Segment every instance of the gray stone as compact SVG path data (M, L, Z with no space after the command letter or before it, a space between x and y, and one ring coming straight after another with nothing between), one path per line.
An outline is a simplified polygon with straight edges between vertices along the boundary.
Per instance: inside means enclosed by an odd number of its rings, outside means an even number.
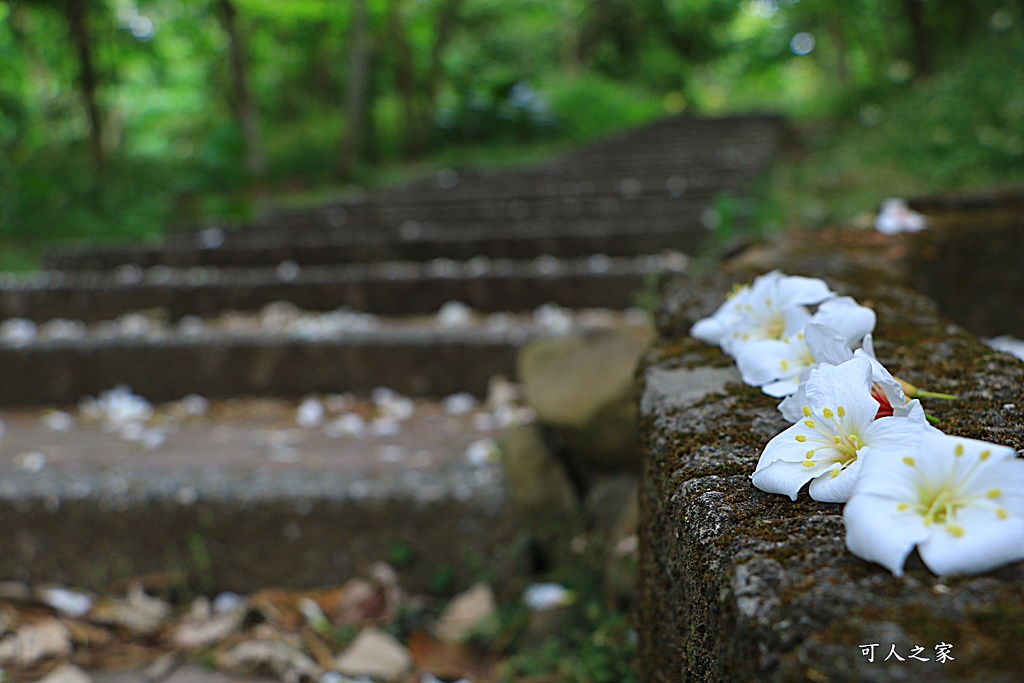
M524 347L519 353L518 370L525 397L537 412L538 421L555 436L573 461L581 464L584 469L629 470L638 468L640 451L637 436L637 415L634 378L637 362L653 338L651 330L638 327L624 327L614 330L604 330L591 334L542 340Z
M543 434L537 425L530 423L509 426L500 439L509 502L519 524L538 543L548 558L558 558L567 551L568 540L581 523L581 504L564 466L548 447Z
M640 411L643 416L648 416L657 408L680 408L694 404L709 394L722 392L729 383L741 381L740 374L734 366L722 368L710 367L680 368L664 368L655 366L647 369L644 379L644 389L640 405Z

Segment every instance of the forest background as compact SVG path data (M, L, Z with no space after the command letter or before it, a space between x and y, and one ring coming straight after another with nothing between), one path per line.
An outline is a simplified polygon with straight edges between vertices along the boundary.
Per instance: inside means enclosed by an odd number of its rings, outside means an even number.
M888 196L1024 182L1024 0L201 0L0 0L0 270L34 269L41 249L56 241L149 240L179 226L250 219L268 203L309 204L337 198L357 187L382 183L452 165L519 164L666 115L775 112L791 119L802 143L759 189L753 224L762 231L847 220Z

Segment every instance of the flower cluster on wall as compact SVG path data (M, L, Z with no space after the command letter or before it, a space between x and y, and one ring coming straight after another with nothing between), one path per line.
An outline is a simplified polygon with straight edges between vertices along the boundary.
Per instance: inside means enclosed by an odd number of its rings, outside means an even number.
M697 322L690 331L694 337L719 346L735 360L744 382L782 400L778 409L792 425L766 443L751 479L756 488L796 498L806 483L810 497L823 502L845 503L846 545L858 557L881 564L898 576L915 546L927 568L940 575L981 572L1024 557L1024 464L1009 447L945 434L930 424L919 398L956 398L921 390L894 377L875 357L871 336L877 319L873 310L834 293L821 279L791 276L773 271L734 291L714 314Z

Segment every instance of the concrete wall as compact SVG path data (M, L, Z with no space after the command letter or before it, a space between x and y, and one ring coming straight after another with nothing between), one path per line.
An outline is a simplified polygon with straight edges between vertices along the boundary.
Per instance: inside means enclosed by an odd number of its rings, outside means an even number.
M984 347L975 336L945 319L932 301L908 288L900 256L907 244L868 234L795 232L786 243L748 256L727 275L676 281L665 296L659 322L661 338L641 366L643 435L648 453L641 490L641 555L638 609L643 681L1018 681L1024 658L1019 643L1024 631L1024 563L1011 564L983 575L938 579L912 554L904 577L896 578L886 568L860 560L845 549L842 505L818 503L803 495L798 502L756 490L749 481L764 443L788 425L776 410L776 400L740 383L732 362L717 350L685 336L692 321L713 311L734 281L748 282L754 273L777 267L787 273L824 277L833 288L875 308L879 319L875 337L880 360L897 375L932 390L960 394L959 402L927 402L927 411L939 418L944 432L1009 445L1023 453L1024 363ZM883 661L893 643L905 659L917 644L932 661ZM950 643L955 661L935 662L934 647L941 642ZM873 663L861 653L861 644L879 643Z

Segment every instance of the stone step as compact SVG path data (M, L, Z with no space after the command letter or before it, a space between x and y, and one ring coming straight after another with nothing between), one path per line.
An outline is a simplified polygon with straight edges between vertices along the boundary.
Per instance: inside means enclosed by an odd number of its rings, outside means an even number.
M363 236L330 232L299 233L289 236L253 234L243 231L199 233L190 242L183 241L163 244L54 249L44 255L44 267L67 272L112 270L121 266L187 268L199 266L222 267L247 267L276 265L288 260L302 266L399 261L427 261L442 258L467 261L476 258L527 260L547 255L563 258L576 258L596 254L615 256L637 256L669 250L695 253L708 235L706 228L657 230L646 222L627 231L608 232L595 222L583 224L578 231L552 231L549 224L525 221L515 224L518 229L463 231L455 236L430 223L406 222L392 235L375 234Z
M635 297L674 261L660 256L625 258L598 256L584 259L539 258L529 262L505 260L473 260L462 262L440 259L426 263L394 263L363 265L301 267L287 262L276 268L221 269L203 268L183 270L167 269L106 273L45 273L29 278L13 278L0 289L0 319L23 318L39 321L63 318L88 322L112 319L127 312L156 309L173 321L189 315L211 317L226 310L255 311L275 301L288 301L305 310L333 310L342 306L379 315L408 315L432 313L449 301L458 300L477 310L486 312L530 310L549 302L570 308L606 307L624 310L635 303Z
M656 220L664 216L677 216L683 225L687 216L698 215L724 193L740 194L756 176L731 174L728 182L694 185L682 175L674 174L659 179L659 187L645 190L643 181L634 177L615 179L613 191L599 193L573 190L587 183L559 183L556 193L533 195L517 191L507 194L475 192L460 196L434 191L413 194L409 192L373 196L363 200L339 202L327 208L299 209L269 212L251 227L263 231L285 231L300 229L351 227L355 229L392 228L407 220L432 221L455 230L465 223L545 220L568 226L584 221L608 221L614 229L618 222L635 222L640 219ZM494 183L504 183L504 179L494 179Z
M205 414L191 417L181 404L159 406L147 421L122 421L119 428L78 411L59 416L66 431L54 431L55 419L39 411L0 411L7 432L0 444L0 524L9 532L0 557L0 579L101 589L128 579L158 575L168 582L211 593L229 590L244 593L274 587L339 586L377 560L395 563L406 589L436 591L467 585L484 573L500 578L516 560L516 534L506 509L502 474L494 459L490 439L498 434L494 408L476 406L465 414L450 414L438 403L420 402L390 429L338 436L328 426L345 415L368 418L383 411L373 402L348 399L341 413L329 407L340 398L328 399L324 424L302 427L296 423L296 402L238 400L212 403ZM126 440L131 425L163 435L161 443Z
M235 396L300 396L309 392L352 392L363 394L384 385L411 396L443 396L463 391L483 397L493 376L515 377L517 349L529 341L562 332L594 330L625 322L644 325L645 315L638 310L625 315L604 309L576 312L544 306L531 315L500 314L485 316L451 302L434 317L390 319L345 311L317 314L278 302L267 307L258 315L232 314L208 321L188 319L173 327L136 314L86 327L81 323L56 322L45 325L36 333L9 334L0 345L0 361L6 380L0 384L0 405L67 405L124 383L154 401L170 401L192 394L221 398Z

